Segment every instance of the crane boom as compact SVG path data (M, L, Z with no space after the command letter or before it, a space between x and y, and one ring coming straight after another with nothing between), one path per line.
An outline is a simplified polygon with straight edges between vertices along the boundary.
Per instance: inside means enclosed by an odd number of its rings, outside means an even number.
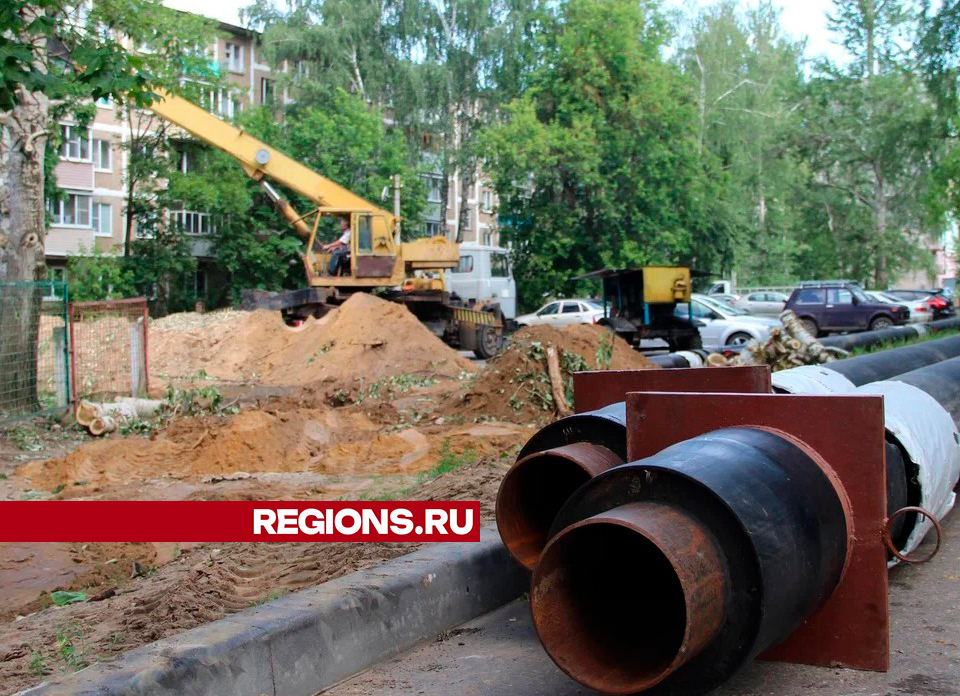
M219 149L239 161L248 175L258 181L266 177L310 199L323 211L340 212L344 211L372 213L386 217L390 229L395 229L396 219L392 213L382 209L245 132L240 128L222 120L186 99L155 89L160 98L150 106L154 112L203 141Z

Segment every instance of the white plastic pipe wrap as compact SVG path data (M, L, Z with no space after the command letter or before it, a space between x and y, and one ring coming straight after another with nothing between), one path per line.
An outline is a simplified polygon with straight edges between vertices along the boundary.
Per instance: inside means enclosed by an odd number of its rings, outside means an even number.
M893 381L882 381L865 385L856 389L854 394L879 394L884 396L885 426L887 431L897 442L914 468L921 495L919 505L940 521L955 505L956 495L953 490L960 479L960 438L952 417L943 406L925 392L911 385ZM924 516L910 533L901 552L905 555L916 549L933 524ZM912 479L913 473L907 470L908 479Z
M698 353L691 351L677 351L674 355L681 357L687 361L690 367L702 367L704 364L704 360Z
M855 385L846 377L823 366L817 365L810 365L774 372L772 376L772 384L775 389L791 394L808 395L823 395L851 393L856 389Z

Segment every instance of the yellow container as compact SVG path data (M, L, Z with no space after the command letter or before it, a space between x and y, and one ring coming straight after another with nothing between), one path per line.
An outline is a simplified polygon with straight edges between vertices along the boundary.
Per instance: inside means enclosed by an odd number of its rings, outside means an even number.
M691 284L690 269L686 267L666 267L648 266L643 268L643 298L645 303L656 303L689 302L691 298Z

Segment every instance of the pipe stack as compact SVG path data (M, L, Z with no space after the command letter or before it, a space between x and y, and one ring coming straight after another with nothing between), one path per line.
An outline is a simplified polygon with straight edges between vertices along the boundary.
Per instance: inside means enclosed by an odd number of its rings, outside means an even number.
M533 573L530 601L535 627L546 652L563 671L585 686L606 693L701 694L719 685L750 659L787 638L829 599L849 562L851 531L844 489L821 456L786 433L749 427L728 427L684 440L644 459L626 463L626 405L622 402L557 421L533 436L503 480L497 503L497 523L507 549ZM884 395L888 515L908 505L921 505L938 517L952 508L960 467L960 356L960 336L889 351L829 364L835 382L848 384L842 392ZM890 534L904 554L915 548L929 529L929 521L918 515L900 517ZM809 380L813 393L829 393L820 382Z

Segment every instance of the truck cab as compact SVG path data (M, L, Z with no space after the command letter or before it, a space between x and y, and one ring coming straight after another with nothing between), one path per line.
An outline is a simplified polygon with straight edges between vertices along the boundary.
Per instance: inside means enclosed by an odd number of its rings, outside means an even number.
M447 292L456 294L463 302L470 306L476 303L498 303L503 314L508 319L514 319L516 315L516 287L509 261L509 250L495 246L461 244L458 267L446 273Z

